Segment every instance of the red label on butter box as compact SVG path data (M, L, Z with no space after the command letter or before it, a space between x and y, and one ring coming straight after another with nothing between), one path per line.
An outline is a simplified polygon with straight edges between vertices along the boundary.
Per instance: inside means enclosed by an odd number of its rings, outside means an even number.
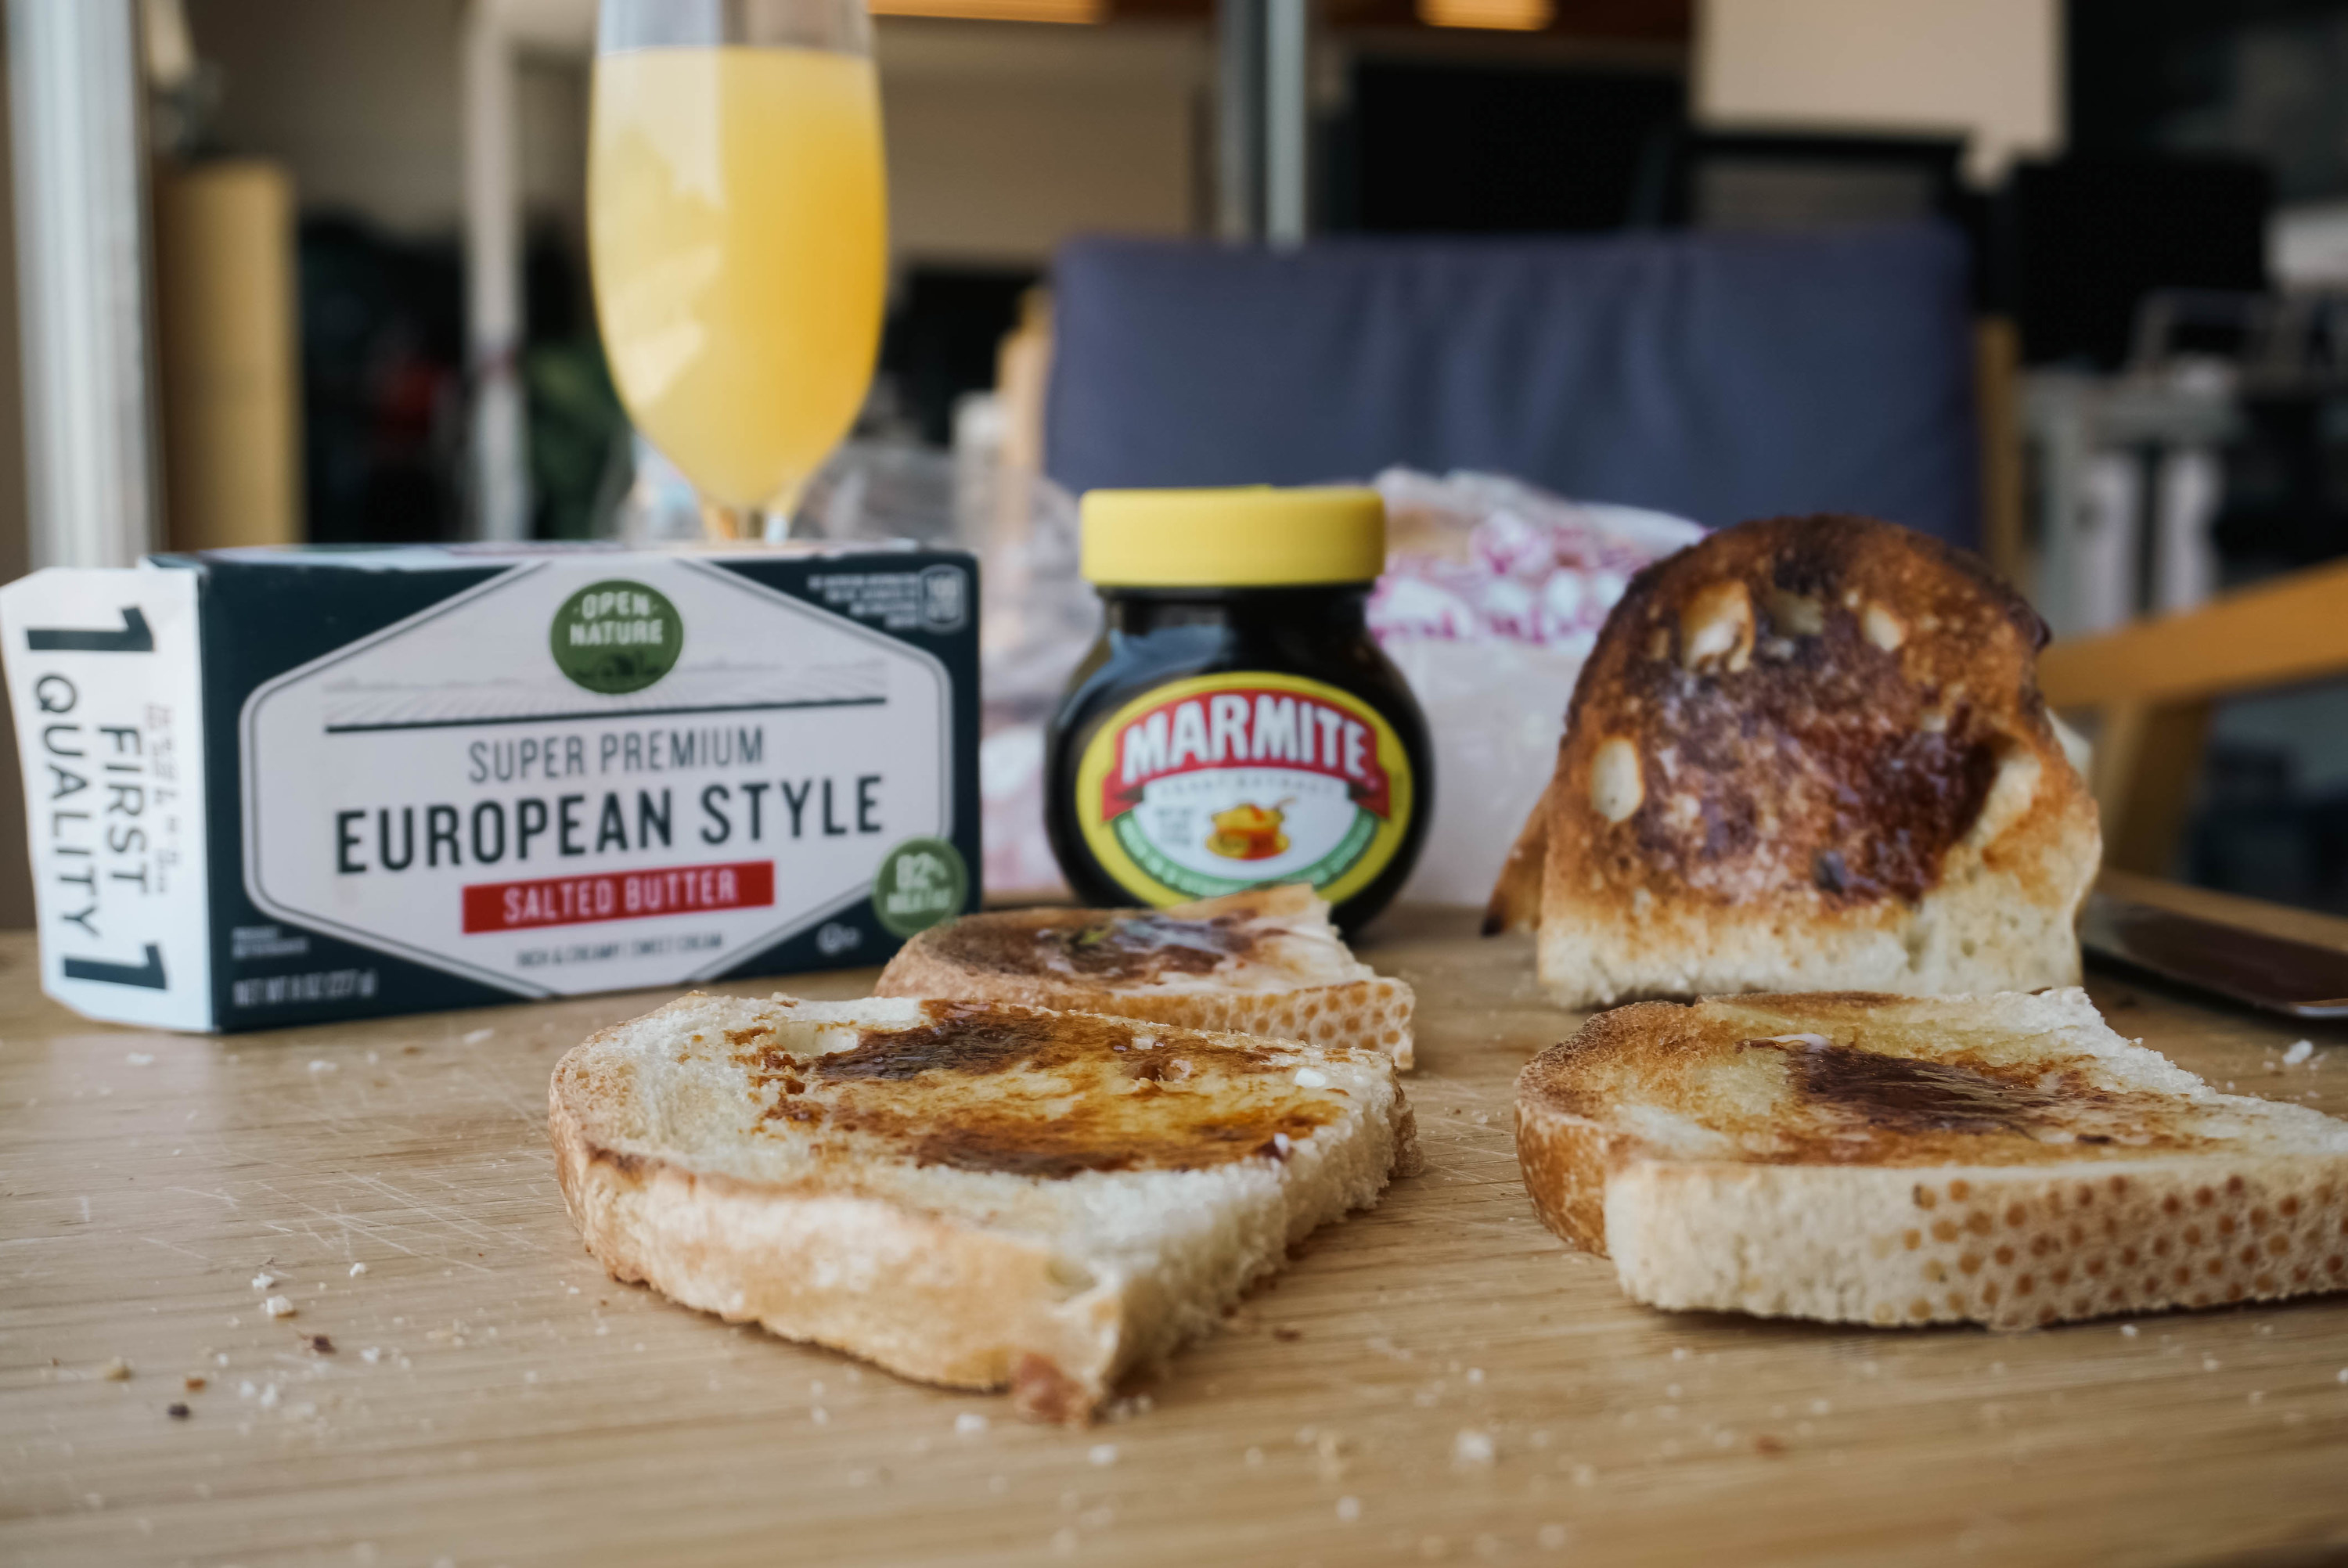
M774 866L771 861L752 861L474 885L463 887L462 931L470 934L772 906L774 899Z

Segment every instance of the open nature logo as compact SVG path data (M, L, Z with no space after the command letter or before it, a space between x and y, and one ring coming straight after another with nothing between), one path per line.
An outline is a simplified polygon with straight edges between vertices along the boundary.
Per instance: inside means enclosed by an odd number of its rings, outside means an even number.
M594 583L571 595L558 610L551 630L551 652L560 670L575 684L598 694L615 695L643 691L665 676L676 663L682 649L683 626L674 604L657 589L634 581L614 579Z

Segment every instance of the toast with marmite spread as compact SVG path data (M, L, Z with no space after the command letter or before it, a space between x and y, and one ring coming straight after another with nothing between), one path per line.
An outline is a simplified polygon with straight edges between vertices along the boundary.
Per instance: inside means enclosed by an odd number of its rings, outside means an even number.
M2046 634L2035 613L1972 557L1895 526L1852 517L1804 517L1750 523L1721 531L1640 573L1612 613L1578 681L1554 777L1510 855L1488 913L1487 930L1536 927L1542 983L1565 1006L1750 990L1864 989L1922 996L2074 985L2081 973L2073 921L2101 856L2096 809L2037 690L2034 657Z
M1266 887L1155 911L1045 908L967 916L912 938L882 972L875 994L997 1000L1151 1020L1179 1026L1385 1050L1403 1070L1413 1066L1413 989L1355 960L1329 919L1329 906L1303 884Z
M2082 990L1941 999L1832 994L1643 1003L1600 1015L1523 1070L1516 1091L1517 1146L1527 1190L1549 1228L1581 1248L1612 1256L1627 1294L1662 1308L1730 1310L1889 1326L1972 1321L2011 1329L2066 1319L2348 1289L2348 1123L2303 1106L2221 1093L2151 1050L2111 1032Z
M550 1083L550 1132L565 1202L590 1250L619 1279L647 1282L681 1303L867 1358L906 1377L964 1389L1012 1389L1023 1414L1084 1420L1122 1378L1210 1331L1232 1302L1315 1227L1375 1202L1398 1163L1415 1158L1414 1121L1385 1053L1179 1030L1145 1022L995 1004L886 999L840 1003L694 996L597 1034L561 1059Z

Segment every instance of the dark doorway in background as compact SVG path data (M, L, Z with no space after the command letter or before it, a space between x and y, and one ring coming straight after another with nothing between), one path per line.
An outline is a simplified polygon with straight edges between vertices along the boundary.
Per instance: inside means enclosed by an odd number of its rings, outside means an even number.
M917 265L910 268L887 323L880 359L880 371L892 383L897 410L915 425L923 443L942 446L951 444L954 404L965 393L992 389L997 382L997 346L1019 320L1021 297L1040 281L1040 272L1032 269Z
M1685 122L1685 85L1677 74L1363 59L1352 69L1350 106L1329 128L1326 226L1332 231L1381 233L1496 233L1581 232L1619 228L1631 220L1653 145Z

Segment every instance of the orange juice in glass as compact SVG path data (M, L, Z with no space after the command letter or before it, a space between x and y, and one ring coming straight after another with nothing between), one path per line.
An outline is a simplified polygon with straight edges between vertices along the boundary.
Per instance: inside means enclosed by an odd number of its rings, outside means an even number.
M695 484L719 532L747 534L758 513L786 518L803 486L853 422L874 369L886 287L885 195L877 89L861 0L603 0L593 80L589 176L590 246L598 315L619 393L640 429Z

